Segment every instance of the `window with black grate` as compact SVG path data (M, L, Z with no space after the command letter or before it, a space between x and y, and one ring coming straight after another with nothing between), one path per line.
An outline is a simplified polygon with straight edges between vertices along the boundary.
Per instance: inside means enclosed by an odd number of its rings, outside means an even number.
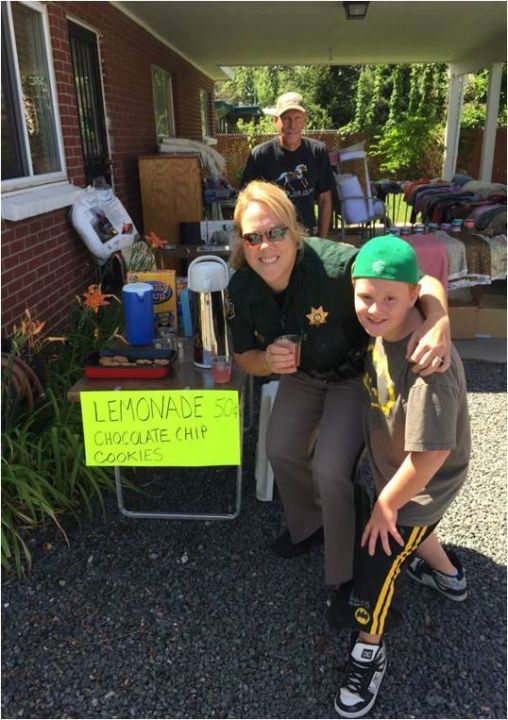
M103 176L107 182L111 185L111 169L107 138L97 38L97 34L76 23L69 21L68 27L71 51L72 65L78 112L80 133L85 173L87 184L91 184L96 177Z

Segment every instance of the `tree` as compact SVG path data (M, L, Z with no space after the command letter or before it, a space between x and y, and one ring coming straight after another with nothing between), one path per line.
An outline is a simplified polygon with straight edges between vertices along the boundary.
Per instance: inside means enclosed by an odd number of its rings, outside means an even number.
M354 117L350 123L341 128L342 132L346 133L348 132L352 133L359 132L367 126L367 115L372 84L372 72L370 66L362 66L359 77L356 92Z
M474 75L469 76L464 95L464 101L462 125L469 128L479 127L483 127L485 122L487 95L488 97L489 74L488 69L484 69ZM498 119L498 127L506 126L507 116L506 73L506 62L503 67L500 103Z
M421 64L412 64L410 71L408 107L407 111L409 115L414 115L417 111L420 99L420 77L422 66Z
M385 126L381 134L375 138L375 143L371 144L369 150L372 155L383 157L380 169L395 178L399 179L419 177L423 175L431 177L440 174L443 148L443 126L426 117L408 116L401 121L395 124Z
M403 118L406 108L405 77L404 66L400 65L395 65L391 75L392 88L390 96L388 118L387 123L392 124L398 122Z
M312 96L315 104L326 110L330 120L330 128L338 128L351 121L355 111L355 91L361 71L361 66L355 65L353 66L322 66L315 68L314 77L314 86L312 90Z
M264 67L237 68L233 79L218 83L216 89L216 97L233 104L259 104L261 108L273 106L281 93L287 91L296 91L301 93L308 111L308 129L333 129L351 120L354 110L354 90L360 70L358 66L272 66Z

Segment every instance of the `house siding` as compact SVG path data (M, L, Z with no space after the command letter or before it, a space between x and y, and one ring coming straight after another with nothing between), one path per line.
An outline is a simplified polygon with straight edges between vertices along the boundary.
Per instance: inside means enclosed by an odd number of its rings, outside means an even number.
M106 2L48 2L47 6L58 103L68 178L74 185L84 187L85 181L67 25L68 19L83 23L97 32L102 69L106 118L115 192L127 209L139 231L143 230L137 156L157 151L150 66L157 65L172 75L176 136L201 140L200 88L213 94L214 82L183 59L124 14ZM46 320L46 327L52 331L64 328L71 299L83 291L89 283L96 281L95 265L90 254L68 220L67 208L17 222L2 221L2 335L10 334L13 324L27 307L36 318Z

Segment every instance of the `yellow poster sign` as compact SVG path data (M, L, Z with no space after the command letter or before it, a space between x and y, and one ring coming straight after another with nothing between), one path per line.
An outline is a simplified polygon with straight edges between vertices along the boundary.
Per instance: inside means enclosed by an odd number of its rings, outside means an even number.
M92 466L207 466L240 464L240 424L238 392L233 390L201 390L123 391L82 392L80 396L85 442L86 464Z

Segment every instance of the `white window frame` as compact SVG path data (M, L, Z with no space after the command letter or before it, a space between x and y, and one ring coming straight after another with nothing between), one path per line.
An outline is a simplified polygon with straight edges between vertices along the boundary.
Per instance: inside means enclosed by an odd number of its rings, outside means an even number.
M172 77L171 73L157 65L151 64L151 71L152 93L153 97L154 119L156 115L155 92L154 81L154 72L157 71L162 73L167 77L166 106L168 118L169 132L169 137L176 137L176 130L174 112L174 102L172 82ZM156 128L157 142L161 139L157 133L157 126Z
M31 0L17 0L41 15L42 19L50 88L52 98L58 154L61 170L55 172L8 179L1 182L2 193L46 185L67 180L67 172L64 152L64 148L54 70L52 50L47 9L42 3ZM20 114L23 126L23 136L28 157L30 170L32 170L32 163L29 148L29 141L22 101L21 82L11 8L11 2L7 2L8 28L14 56L14 70L18 94Z

